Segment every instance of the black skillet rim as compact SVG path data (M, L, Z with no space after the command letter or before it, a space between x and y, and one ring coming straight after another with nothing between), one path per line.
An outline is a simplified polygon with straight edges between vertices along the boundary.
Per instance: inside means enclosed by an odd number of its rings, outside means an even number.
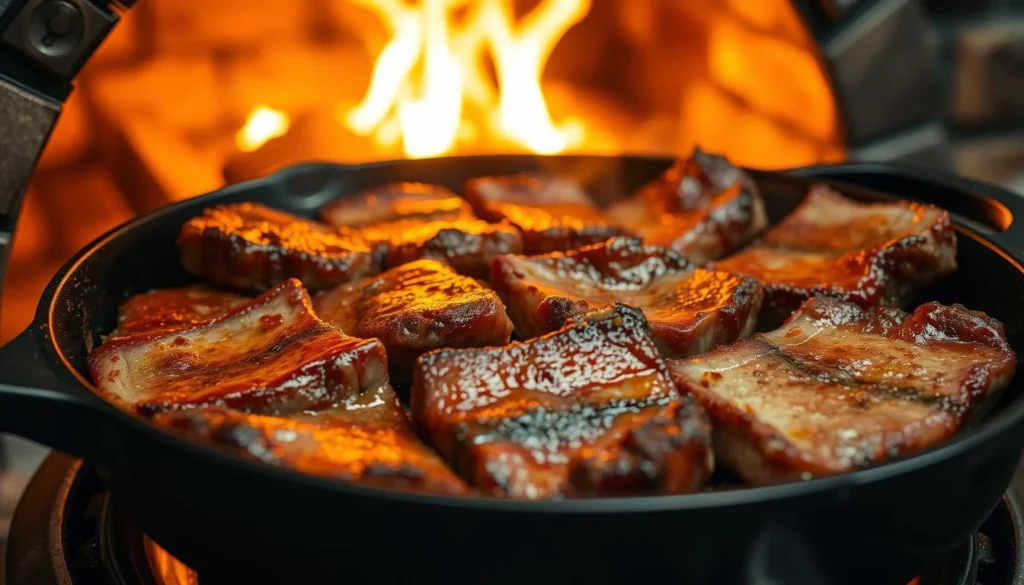
M95 239L66 262L48 284L38 304L33 327L42 327L46 333L45 353L80 385L94 405L138 432L148 433L150 438L190 452L190 456L215 458L220 465L229 465L265 475L280 481L301 482L314 489L350 492L354 495L465 509L483 508L497 511L566 514L589 513L612 514L720 508L793 500L830 492L850 490L934 465L966 452L1006 431L1024 417L1024 397L1016 400L974 427L927 451L902 456L872 468L798 482L734 490L685 494L533 501L525 501L503 498L454 496L367 487L354 482L308 475L290 469L253 462L231 452L167 432L103 399L93 388L92 382L82 376L53 341L56 337L51 318L58 294L79 266L107 242L130 230L143 229L145 225L177 210L258 187L283 183L293 176L325 165L351 172L406 163L411 161L393 160L354 165L314 162L287 167L262 178L233 185L172 204L116 227ZM775 171L802 177L889 170L905 177L908 169L875 163L836 164ZM1000 255L1023 274L1024 267L1014 255L951 212L957 234L968 236ZM632 160L671 164L672 158L645 156L584 156L588 159L614 161ZM470 159L538 160L536 156L495 155L433 159L455 161ZM907 198L883 194L883 199Z

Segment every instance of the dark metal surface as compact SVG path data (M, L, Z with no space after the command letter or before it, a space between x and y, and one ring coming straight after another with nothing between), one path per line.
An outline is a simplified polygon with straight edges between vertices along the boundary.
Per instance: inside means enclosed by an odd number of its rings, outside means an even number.
M26 185L60 112L60 104L27 91L11 82L0 77L0 286L1 290L15 227Z
M70 81L118 21L118 16L104 4L97 5L87 0L27 0L0 36L0 41L20 52L52 74Z
M414 579L459 582L484 575L496 583L588 581L594 583L657 579L672 573L684 582L757 582L765 551L794 550L786 575L812 569L823 583L900 583L956 550L990 512L1008 486L1024 446L1024 375L1010 387L988 421L925 453L856 473L772 487L679 496L538 502L438 497L371 489L261 465L168 435L98 399L84 379L86 355L98 336L113 327L117 305L132 293L193 281L180 268L174 240L183 222L214 202L250 200L307 215L333 197L392 180L422 180L458 190L467 177L544 168L580 177L605 202L627 193L662 171L672 161L634 157L547 157L507 156L401 161L358 166L308 165L172 206L106 235L70 262L52 282L41 303L36 325L0 353L0 426L102 463L104 481L132 517L170 552L206 575L330 581L345 578L383 583ZM1014 348L1024 350L1024 280L1019 243L1024 200L1003 191L941 175L927 176L875 164L795 170L802 178L775 173L759 174L771 218L776 221L802 199L810 180L836 179L868 185L900 197L934 202L951 207L960 235L959 272L923 292L923 298L964 304L1002 320ZM851 197L874 199L885 195L844 187ZM396 538L416 545L393 547Z
M5 585L164 585L148 564L141 533L104 490L94 470L80 461L60 454L52 454L35 475L18 508L7 549L10 562L3 577ZM978 535L969 539L952 554L921 573L918 585L1023 585L1024 581L1020 550L1024 521L1019 502L1024 493L1024 473L1018 472L1012 488L982 525ZM215 580L200 576L197 585L211 585ZM788 580L777 585L803 585L811 582Z

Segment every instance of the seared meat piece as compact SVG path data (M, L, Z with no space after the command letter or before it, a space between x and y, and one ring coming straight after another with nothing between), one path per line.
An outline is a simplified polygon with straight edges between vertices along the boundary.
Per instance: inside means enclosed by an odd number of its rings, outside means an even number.
M516 229L506 224L493 224L474 218L446 221L401 220L367 227L360 232L366 239L379 245L383 252L385 267L393 267L422 258L431 258L445 262L461 274L484 279L488 278L492 260L501 254L518 253L522 248L521 236Z
M460 348L507 344L513 329L497 294L470 278L456 274L448 267L433 260L420 260L390 270L380 275L340 286L320 294L314 300L314 309L320 318L353 336L378 339L386 346L392 381L405 383L411 379L416 358L424 352L442 347Z
M696 269L677 253L661 248L642 245L638 239L616 238L607 242L568 252L529 257L504 255L495 261L492 284L507 306L520 337L529 338L556 330L567 321L597 309L608 308L619 302L642 309L650 325L652 336L665 357L682 357L704 352L713 347L749 335L756 324L764 293L755 280L726 273Z
M920 287L956 270L956 238L947 212L933 206L906 202L878 203L860 203L852 201L824 186L817 186L811 190L804 202L780 223L768 231L760 241L737 255L715 264L716 269L747 275L759 280L766 289L766 306L778 315L787 315L809 296L820 294L850 300L865 308L880 306L900 306L908 302Z
M423 355L418 362L412 392L413 418L457 471L487 494L533 499L572 496L683 493L696 489L711 473L710 425L698 405L679 397L651 338L641 312L621 305L611 310L591 314L550 335L505 347L461 350L443 349Z
M646 243L666 247L679 252L694 264L702 264L731 253L750 240L767 226L767 216L757 186L749 175L732 165L724 158L696 150L691 157L679 160L659 178L645 186L632 198L612 206L608 211L609 215L641 237Z
M239 203L219 206L205 210L203 215L189 220L183 227L178 239L183 265L187 271L218 283L242 289L265 290L287 278L297 278L313 291L376 273L378 269L371 249L356 233L344 230L336 231L327 226L253 203Z
M330 225L358 228L374 224L406 219L415 219L423 221L450 221L472 217L471 208L465 200L443 187L421 183L392 182L352 195L342 196L324 207L320 213L323 220Z
M106 342L89 355L89 367L94 382L101 393L117 403L146 414L162 410L184 409L205 405L217 405L270 414L285 413L329 407L356 394L373 391L388 383L386 353L380 341L351 338L315 317L309 296L296 279L290 279L252 301L221 317L187 329L128 336Z
M998 321L963 307L926 303L910 314L888 307L868 312L847 301L816 296L807 302L779 329L691 359L670 362L670 371L679 389L699 399L713 418L716 454L729 467L750 482L761 484L853 470L934 445L955 433L979 403L1008 386L1017 362Z
M192 438L225 447L246 458L315 475L343 479L377 487L458 494L468 493L466 485L447 468L439 457L417 439L410 426L403 409L389 386L383 386L378 390L353 399L333 409L316 413L295 414L285 417L255 415L220 407L157 413L151 418L156 425L173 430Z
M523 251L528 254L536 254L573 249L582 246L600 242L625 232L613 224L609 218L595 206L579 184L567 178L541 174L521 174L509 176L481 177L468 181L465 188L466 196L478 216L491 221L508 221L523 233Z
M248 297L202 285L195 285L180 288L160 289L132 296L119 307L117 328L110 334L109 338L145 333L180 329L196 325L221 316L252 299Z

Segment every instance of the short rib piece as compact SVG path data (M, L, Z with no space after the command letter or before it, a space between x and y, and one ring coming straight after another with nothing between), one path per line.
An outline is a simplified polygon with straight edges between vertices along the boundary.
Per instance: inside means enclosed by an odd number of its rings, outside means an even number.
M362 229L360 234L370 243L378 246L382 253L384 266L391 268L420 259L429 258L444 262L461 274L487 280L493 259L502 254L519 253L522 248L522 241L519 231L507 224L494 224L470 217L455 220L437 221L427 221L416 219L407 219L369 226Z
M118 308L118 327L111 333L110 338L137 334L188 328L221 316L253 299L249 297L203 285L194 285L180 288L159 289L132 296Z
M781 328L690 359L670 362L672 376L680 390L699 399L714 420L715 453L721 462L751 483L763 484L849 471L882 462L889 458L925 449L955 434L979 404L1009 385L1017 360L998 321L958 305L925 304L910 314L891 307L865 311L852 302L818 296L807 301Z
M213 407L184 411L168 411L155 414L152 419L155 424L195 439L223 447L245 458L314 475L347 480L374 487L451 494L466 494L469 488L443 462L439 457L416 438L401 406L390 387L385 386L374 392L365 394L327 411L280 416L255 415L220 407Z
M525 499L691 492L701 485L713 469L709 422L699 405L677 395L640 311L620 305L570 323L560 331L530 341L499 348L435 351L420 357L412 390L413 418L457 471L486 494Z
M683 357L697 354L748 335L753 331L763 298L763 291L754 279L696 268L677 253L662 248L642 245L638 239L616 238L606 242L568 252L529 257L504 255L494 262L492 284L507 306L518 335L523 338L535 337L559 329L565 322L595 310L609 308L618 302L641 309L650 325L652 335L664 357Z
M699 265L734 252L752 239L767 226L767 216L757 185L746 172L731 165L725 158L696 150L689 158L679 160L658 178L642 188L630 199L612 206L607 213L642 238L645 243L665 247L680 253L691 262Z
M379 272L375 255L368 244L354 232L334 228L253 203L240 203L217 206L186 222L178 238L183 267L190 272L219 284L246 290L265 290L288 278L297 278L311 290L318 290Z
M766 232L762 240L736 255L714 264L714 268L752 277L760 281L766 292L765 307L780 317L786 316L811 295L825 295L852 301L865 308L881 306L901 306L909 302L919 288L956 269L956 238L947 212L933 206L906 202L866 203L854 202L824 186L815 186L802 204L781 222Z
M450 221L473 217L468 202L445 188L429 184L409 182L391 182L351 195L345 195L326 205L320 212L321 218L328 224L339 227L359 228L375 224L404 220L435 221Z
M394 268L379 275L337 287L322 293L314 299L314 309L321 319L356 337L379 339L387 349L392 380L402 383L410 381L416 358L427 351L443 347L463 348L508 344L512 330L512 325L497 294L472 279L455 273L451 268L432 260L421 260Z
M478 216L489 221L506 221L522 232L524 254L536 254L573 249L606 240L611 237L625 234L591 200L580 185L571 179L545 174L518 174L520 175L479 177L466 182L466 196Z
M159 411L214 405L267 414L289 413L328 407L362 393L376 390L388 383L386 351L380 341L351 338L314 316L309 296L297 280L290 279L252 301L221 317L186 329L121 337L103 344L89 355L90 374L100 393L117 403L147 415Z

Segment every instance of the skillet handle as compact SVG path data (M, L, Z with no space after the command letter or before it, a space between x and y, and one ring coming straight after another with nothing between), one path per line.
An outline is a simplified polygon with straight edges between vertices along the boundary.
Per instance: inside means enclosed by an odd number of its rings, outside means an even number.
M47 351L46 337L39 326L32 326L8 344L0 348L0 432L11 433L102 466L114 465L120 460L122 451L113 421L100 406L100 399L84 388L70 374L62 377Z

